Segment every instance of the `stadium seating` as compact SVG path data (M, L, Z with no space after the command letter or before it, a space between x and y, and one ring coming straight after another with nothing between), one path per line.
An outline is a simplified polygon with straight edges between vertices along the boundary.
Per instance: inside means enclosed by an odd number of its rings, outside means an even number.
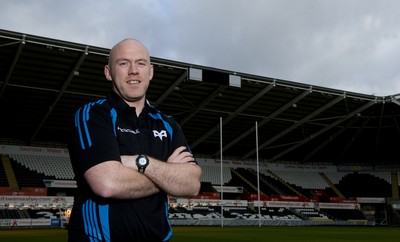
M15 154L9 154L10 159L20 187L28 186L32 187L44 187L43 179L74 180L74 175L69 157L65 156L38 156ZM368 172L325 172L326 177L342 191L346 197L391 197L391 180L390 172L376 171ZM267 195L280 194L295 195L294 190L298 190L300 194L309 195L308 190L318 189L325 190L328 194L332 194L329 185L318 172L286 171L274 171L270 173L264 170L260 175L260 188L263 193ZM227 186L240 186L245 188L249 192L255 194L257 190L256 174L254 169L235 168L233 173L229 167L224 167L222 172L223 184ZM211 187L221 185L221 172L220 167L214 166L202 166L202 191L216 191ZM7 187L8 183L2 164L0 167L0 186ZM287 183L295 189L289 189Z
M353 172L355 173L350 173L344 176L341 180L337 186L341 191L345 197L391 197L391 185L385 180L372 175L369 173L363 173Z
M330 217L335 220L345 220L343 221L352 220L365 220L365 217L361 210L355 209L322 209L320 210L326 214L329 214Z
M16 219L21 218L20 213L19 215L19 210L13 209L0 209L0 219Z
M264 218L271 220L302 220L302 218L300 216L289 209L287 208L270 208L262 207L260 211Z
M11 164L18 182L18 186L21 187L44 187L44 184L43 179L49 178L53 178L51 177L47 177L43 174L37 172L37 171L29 169L28 167L24 166L15 160L10 158Z
M213 185L220 185L221 183L221 170L216 167L210 166L203 166L202 169L202 182L209 182ZM222 174L223 184L227 184L232 178L231 172L229 167L224 167L223 170Z
M60 180L74 180L74 175L69 157L63 156L30 155L12 154L4 154L9 156L11 165L17 179L19 187L44 187L43 179ZM332 193L332 189L320 172L268 170L264 169L260 174L260 191L267 196L305 194L307 199L312 198L310 191L318 190L325 194L336 196ZM342 172L329 171L323 173L347 198L364 197L391 197L391 173L386 171ZM261 207L260 211L263 219L272 220L365 220L365 216L360 209L323 209L294 207L294 208L283 207ZM250 200L246 194L257 194L257 174L254 168L232 167L223 167L222 174L222 182L224 186L243 187L243 194L224 194L224 199L239 200ZM221 213L221 206L197 204L197 205L170 207L171 216L181 214L176 218L186 218L186 216L192 216L218 217ZM202 166L201 193L218 193L214 187L221 185L221 171L219 166L206 166ZM256 207L238 206L225 206L223 212L225 219L256 219L259 215ZM0 208L0 218L16 218L33 217L36 212L28 209ZM0 187L9 187L3 164L0 164ZM212 197L208 196L209 199L219 199Z
M295 210L298 214L303 216L303 218L311 219L316 220L314 219L321 220L328 220L329 218L328 216L320 211L317 210L313 208L296 208Z
M56 179L73 179L74 175L71 163L69 157L45 156L38 156L20 155L16 155L10 154L10 158L11 158L25 167L31 170L31 171L35 171L48 177L53 177Z
M318 172L306 172L286 171L274 171L274 173L287 182L291 184L295 184L305 189L324 189L330 186L325 182L325 181L319 174Z

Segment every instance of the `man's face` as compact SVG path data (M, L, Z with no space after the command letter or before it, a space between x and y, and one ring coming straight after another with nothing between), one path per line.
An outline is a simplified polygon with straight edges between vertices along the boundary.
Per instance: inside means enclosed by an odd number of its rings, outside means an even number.
M145 95L150 82L153 76L153 67L150 62L150 58L147 49L140 43L134 40L126 40L116 45L111 51L109 64L105 68L105 75L107 79L113 82L113 89L131 106L133 106L140 101L144 101Z

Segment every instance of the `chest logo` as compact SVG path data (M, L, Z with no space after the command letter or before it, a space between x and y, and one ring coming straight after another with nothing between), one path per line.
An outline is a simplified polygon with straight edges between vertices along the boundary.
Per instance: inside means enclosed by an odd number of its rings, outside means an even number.
M134 130L123 128L117 127L118 131L122 132L120 133L125 133L138 134L140 133L138 129Z
M163 137L167 137L167 132L164 130L163 130L159 132L157 130L153 130L153 133L154 137L159 137L161 141Z

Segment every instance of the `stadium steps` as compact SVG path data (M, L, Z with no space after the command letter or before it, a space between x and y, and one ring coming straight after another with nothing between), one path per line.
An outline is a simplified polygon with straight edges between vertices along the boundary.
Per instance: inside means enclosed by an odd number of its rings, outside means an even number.
M258 191L258 188L243 176L236 170L234 169L232 169L232 172L238 176L236 177L238 177L251 187L253 189L256 191ZM266 196L266 194L262 192L260 192L260 196L264 196L262 195Z
M399 179L398 172L391 172L391 179L392 183L391 181L392 191L392 198L395 199L399 199L399 188L398 183L399 185Z
M305 196L302 194L294 188L287 182L284 180L279 176L270 170L267 170L268 173L273 177L279 181L296 194L301 196Z
M330 187L335 193L335 194L341 198L345 198L344 196L338 189L330 179L322 172L318 174L322 175L321 176L327 183Z
M262 173L260 173L260 187L264 187L264 193L275 194L283 194L283 192L274 184L273 184L272 180L276 180L274 178L270 177L267 176ZM257 177L257 171L253 169L250 170L254 177ZM269 179L271 180L268 180Z
M18 183L9 158L7 155L2 155L1 158L2 162L6 175L9 185L9 187L15 189L19 189Z

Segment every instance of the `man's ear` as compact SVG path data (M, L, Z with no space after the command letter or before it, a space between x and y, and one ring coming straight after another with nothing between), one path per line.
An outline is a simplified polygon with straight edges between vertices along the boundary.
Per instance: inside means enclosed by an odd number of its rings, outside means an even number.
M109 65L105 65L104 70L104 74L107 80L112 81L111 70L110 66Z
M149 70L150 74L149 72L149 78L150 76L149 80L152 80L154 72L154 66L152 65L151 64Z

